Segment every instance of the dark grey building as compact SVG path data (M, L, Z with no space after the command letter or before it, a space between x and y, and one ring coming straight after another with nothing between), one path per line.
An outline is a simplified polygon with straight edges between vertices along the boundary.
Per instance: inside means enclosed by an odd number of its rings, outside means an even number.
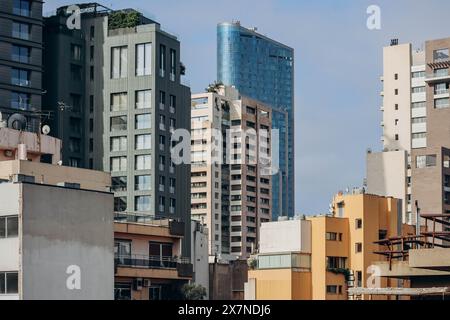
M42 89L42 9L43 1L33 0L2 0L0 7L0 111L2 115L0 121L7 121L12 114L17 113L24 115L27 119L26 130L31 131L40 131L40 118L39 113L41 109Z
M190 89L181 84L181 77L184 73L184 67L180 61L180 43L177 38L163 31L158 23L146 18L136 11L131 9L112 11L96 3L79 5L81 12L81 29L69 30L66 25L68 14L67 7L58 8L56 15L46 20L45 48L49 53L45 63L48 92L46 99L62 121L55 121L57 136L63 139L63 159L67 165L80 166L111 172L113 189L115 196L115 211L118 219L130 219L138 221L149 216L178 219L185 222L186 230L183 246L183 256L190 256L190 165L173 165L171 158L171 133L176 129L183 128L190 131Z

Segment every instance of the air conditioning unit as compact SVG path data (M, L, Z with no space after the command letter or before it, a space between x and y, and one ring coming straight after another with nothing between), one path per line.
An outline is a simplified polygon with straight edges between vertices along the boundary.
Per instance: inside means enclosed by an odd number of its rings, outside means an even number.
M150 288L151 286L151 280L149 279L144 279L143 282L143 287L146 288Z

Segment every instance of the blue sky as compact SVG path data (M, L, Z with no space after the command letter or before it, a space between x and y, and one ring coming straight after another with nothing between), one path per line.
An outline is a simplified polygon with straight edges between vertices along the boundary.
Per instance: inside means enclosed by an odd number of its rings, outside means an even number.
M361 186L365 175L365 155L368 147L378 151L381 147L381 114L378 107L383 103L379 94L381 85L379 78L382 73L382 47L389 44L391 38L399 38L399 42L412 42L415 48L421 48L423 40L450 37L450 1L446 0L281 0L230 0L224 1L190 0L108 0L99 2L113 9L134 8L159 21L164 29L178 36L182 45L181 57L187 68L187 75L193 92L203 91L206 85L216 79L216 25L220 22L238 20L246 27L258 26L259 32L287 44L295 49L296 72L295 76L296 148L296 213L301 214L326 213L333 194L348 187ZM381 30L369 31L366 26L368 5L378 5L381 9ZM43 13L52 11L59 6L74 3L67 0L46 0Z

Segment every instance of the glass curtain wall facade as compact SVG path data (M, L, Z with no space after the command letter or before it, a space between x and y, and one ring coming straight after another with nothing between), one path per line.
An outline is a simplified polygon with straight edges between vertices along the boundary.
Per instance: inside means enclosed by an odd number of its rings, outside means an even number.
M246 29L238 23L223 23L218 25L217 32L217 80L228 86L234 86L244 95L262 102L272 107L272 128L279 130L280 137L278 146L279 152L279 173L273 177L273 207L272 218L276 220L281 216L293 217L295 213L295 190L294 179L295 175L294 162L295 146L294 129L294 50L291 48L257 33L255 29Z

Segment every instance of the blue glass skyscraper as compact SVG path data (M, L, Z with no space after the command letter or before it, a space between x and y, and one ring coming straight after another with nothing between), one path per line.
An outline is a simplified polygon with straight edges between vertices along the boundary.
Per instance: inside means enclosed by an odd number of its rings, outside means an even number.
M280 134L279 153L279 173L273 177L273 197L272 204L274 221L281 216L293 217L295 213L295 187L294 180L295 176L294 149L294 55L293 49L256 32L256 29L248 29L241 26L239 22L219 24L217 30L217 80L225 85L234 86L244 95L262 102L272 107L273 129L278 129Z

